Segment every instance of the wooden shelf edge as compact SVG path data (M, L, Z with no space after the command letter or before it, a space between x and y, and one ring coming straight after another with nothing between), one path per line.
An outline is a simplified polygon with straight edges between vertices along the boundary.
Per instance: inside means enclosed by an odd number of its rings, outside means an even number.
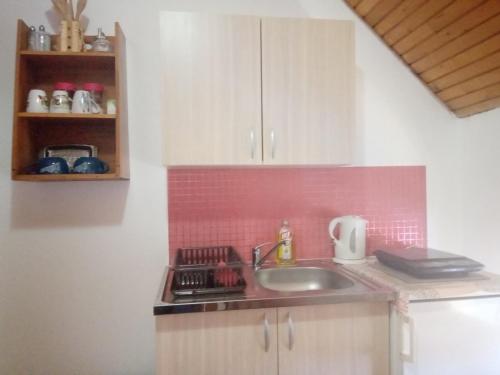
M43 174L39 175L33 174L20 174L12 175L12 180L15 181L43 182L56 181L102 181L125 180L129 180L129 178L120 176L111 172L106 174Z
M102 114L86 114L64 113L44 113L22 112L18 112L17 115L20 118L25 118L48 119L74 119L97 120L114 120L118 117L116 115Z
M81 57L98 58L100 57L113 58L116 56L114 52L75 52L53 51L39 51L23 50L18 52L22 56L53 56L76 57Z

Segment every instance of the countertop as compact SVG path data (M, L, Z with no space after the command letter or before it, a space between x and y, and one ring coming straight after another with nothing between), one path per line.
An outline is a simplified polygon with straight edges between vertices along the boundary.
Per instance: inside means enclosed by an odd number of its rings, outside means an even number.
M374 283L384 286L397 292L398 297L396 301L396 305L399 311L405 313L408 311L408 303L413 302L434 301L438 300L472 298L476 298L500 296L500 276L495 274L484 272L471 273L468 277L454 279L438 280L424 280L413 278L383 265L373 256L367 258L367 262L359 265L349 265L344 267L362 278L372 281Z
M173 272L167 266L163 276L154 307L154 315L195 312L232 310L294 306L341 303L348 302L367 302L394 301L397 296L395 292L389 288L364 277L361 277L346 267L334 264L330 258L322 260L308 260L298 261L296 266L309 267L319 267L333 270L352 280L356 285L343 289L307 291L303 292L278 292L263 288L255 280L253 267L246 265L242 268L247 285L244 293L225 295L213 295L209 297L190 297L174 298L170 291ZM268 264L262 268L270 268Z

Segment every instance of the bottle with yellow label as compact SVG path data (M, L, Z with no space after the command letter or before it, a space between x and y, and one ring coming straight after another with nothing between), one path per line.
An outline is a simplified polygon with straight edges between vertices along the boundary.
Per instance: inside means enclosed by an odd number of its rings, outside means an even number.
M276 263L279 265L291 265L295 264L295 257L292 245L293 236L289 225L288 221L284 220L278 234L278 242L284 241L277 249L276 254Z

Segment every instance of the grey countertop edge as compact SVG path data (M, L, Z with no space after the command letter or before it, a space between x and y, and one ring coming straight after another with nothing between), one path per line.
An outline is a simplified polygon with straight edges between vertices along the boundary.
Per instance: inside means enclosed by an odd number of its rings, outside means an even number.
M398 295L396 291L355 274L344 268L342 271L352 278L362 283L365 289L346 293L330 293L326 292L316 293L304 293L300 294L278 293L273 296L245 295L221 296L217 298L195 300L187 302L164 302L168 280L170 267L167 266L163 274L153 310L155 316L171 314L222 311L300 306L343 303L356 302L390 302L395 301ZM246 266L246 271L250 278L254 277L249 273L250 267Z

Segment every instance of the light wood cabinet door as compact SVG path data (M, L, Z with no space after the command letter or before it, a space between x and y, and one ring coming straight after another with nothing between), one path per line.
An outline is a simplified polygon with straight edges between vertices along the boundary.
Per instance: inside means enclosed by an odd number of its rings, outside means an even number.
M256 309L251 310L178 314L157 316L156 321L157 353L157 374L169 375L278 375L277 334L276 323L277 309Z
M354 30L352 21L306 19L262 18L262 36L263 144L264 164L347 164L351 162L351 151L354 105L355 70L354 55Z
M279 366L280 374L295 375L329 375L333 374L352 375L389 375L389 315L387 303L341 303L343 304L282 308L278 308L278 334Z
M161 59L163 76L161 105L164 134L164 162L168 165L233 165L262 163L261 105L260 34L260 19L252 16L229 16L186 13L164 12L161 15Z

